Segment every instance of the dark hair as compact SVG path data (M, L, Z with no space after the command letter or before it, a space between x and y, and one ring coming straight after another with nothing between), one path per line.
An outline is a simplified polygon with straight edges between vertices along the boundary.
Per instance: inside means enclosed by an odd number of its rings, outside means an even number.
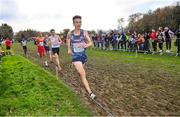
M52 32L56 30L52 29L49 31Z
M78 15L75 15L72 20L73 20L73 23L75 19L81 19L82 17Z

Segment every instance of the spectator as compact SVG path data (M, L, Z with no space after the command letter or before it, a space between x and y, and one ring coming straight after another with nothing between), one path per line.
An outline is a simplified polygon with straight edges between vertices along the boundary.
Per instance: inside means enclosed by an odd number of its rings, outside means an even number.
M115 32L113 34L113 50L117 50L117 36Z
M116 38L117 42L118 49L120 49L120 46L122 42L122 36L121 35L117 35L117 40Z
M163 46L164 40L162 30L162 28L160 27L157 33L158 44L159 46L160 52L159 50L161 56L163 53Z
M108 50L109 48L109 44L110 40L109 42L110 38L109 40L109 35L106 34L105 37L105 49Z
M164 30L163 35L166 42L166 53L170 53L171 48L171 44L174 34L168 27L165 27Z
M149 45L150 36L149 36L148 32L145 32L144 35L144 42L145 40L144 45L144 50L145 50L144 54L146 54L150 52Z
M126 44L127 38L125 33L122 33L121 36L122 43L121 44L121 49L124 49L125 52L126 48Z
M134 33L129 37L129 50L131 51L135 51L136 49L136 37Z
M180 56L180 26L179 24L179 29L176 30L175 34L177 37L176 41L177 51L177 56Z
M155 30L153 28L152 31L150 35L150 38L152 42L153 50L152 54L156 53L157 51L157 34Z
M144 50L144 39L142 35L140 34L139 33L136 41L136 42L138 46L138 50Z

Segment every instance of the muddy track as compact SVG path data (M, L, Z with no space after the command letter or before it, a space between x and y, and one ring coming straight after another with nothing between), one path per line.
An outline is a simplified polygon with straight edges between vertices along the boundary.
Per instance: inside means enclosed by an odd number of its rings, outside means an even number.
M81 97L81 101L90 108L93 113L97 116L107 116L107 113L104 111L95 103L87 97L87 93L84 88L79 78L79 74L75 71L75 69L72 64L68 63L65 63L62 65L63 69L63 75L61 74L58 75L60 76L56 79L60 79L65 80L63 81L67 83L66 84L73 88L74 92ZM110 110L113 109L109 106L112 106L107 102L110 100L105 99L105 97L101 95L101 90L95 90L98 86L96 85L98 82L95 77L94 74L88 71L88 75L93 75L93 76L91 76L90 76L88 80L90 80L90 84L92 88L92 89L100 100L100 102L107 110L115 115L115 113ZM28 57L25 57L34 63L39 65L43 67L46 71L47 70L53 74L56 75L55 70L55 68L52 62L51 64L50 62L49 67L45 67L42 62L40 62L36 53L29 53ZM23 54L21 53L16 53L21 55ZM92 80L91 78L93 77L94 77ZM86 69L88 69L87 67Z

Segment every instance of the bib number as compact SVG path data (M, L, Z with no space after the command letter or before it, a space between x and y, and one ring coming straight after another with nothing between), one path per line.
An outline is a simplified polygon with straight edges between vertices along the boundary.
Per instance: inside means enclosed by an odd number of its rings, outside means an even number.
M76 44L77 43L73 44L74 50L74 52L78 52L77 53L85 51L84 50L83 43L78 43Z
M44 44L45 43L41 42L40 41L39 46L44 46Z

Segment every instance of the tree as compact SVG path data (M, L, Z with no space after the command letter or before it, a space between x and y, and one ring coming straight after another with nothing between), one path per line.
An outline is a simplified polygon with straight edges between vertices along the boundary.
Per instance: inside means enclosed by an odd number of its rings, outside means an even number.
M124 18L119 18L118 21L118 30L119 30L123 31L123 28Z
M36 37L38 32L34 30L30 29L26 29L28 30L20 31L19 32L15 34L15 40L19 42L22 40L22 36L25 36L23 37L29 41L32 37Z
M126 30L136 31L138 32L151 31L151 29L159 30L157 29L160 27L168 27L172 30L173 30L177 29L180 23L180 10L179 1L176 6L167 6L163 8L158 8L155 10L154 11L150 10L146 13L145 14L137 13L133 14L129 16L129 23Z
M180 23L180 2L177 2L177 4L173 12L174 16L175 17L177 18L175 18L176 26L175 28L177 29L179 27Z
M64 37L68 36L67 35L70 30L71 29L63 29L63 30Z
M129 22L128 29L129 27L130 31L134 31L137 30L137 26L136 26L138 21L141 19L143 14L141 13L136 13L129 16Z
M8 38L13 39L13 37L14 33L12 27L7 24L2 24L0 27L0 38L3 39L1 38L5 39Z

